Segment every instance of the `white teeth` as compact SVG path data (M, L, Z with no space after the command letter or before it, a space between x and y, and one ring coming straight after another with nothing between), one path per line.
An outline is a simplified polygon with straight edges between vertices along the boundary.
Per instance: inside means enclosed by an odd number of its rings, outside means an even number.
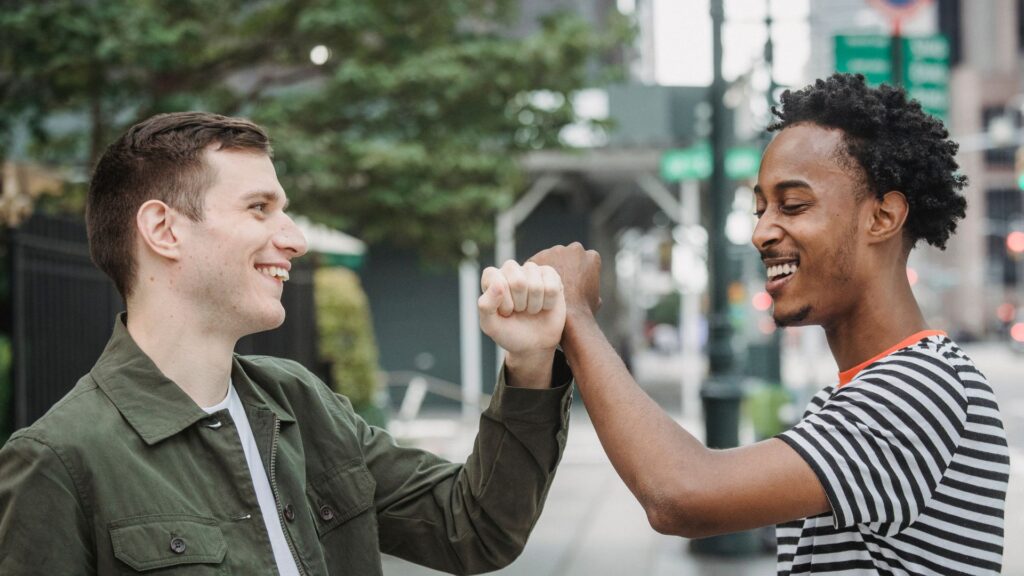
M767 275L770 280L782 276L795 273L798 269L799 265L795 263L791 264L785 264L770 266L767 269Z
M273 266L263 266L256 268L262 273L280 280L283 281L288 281L290 277L288 271L282 268Z

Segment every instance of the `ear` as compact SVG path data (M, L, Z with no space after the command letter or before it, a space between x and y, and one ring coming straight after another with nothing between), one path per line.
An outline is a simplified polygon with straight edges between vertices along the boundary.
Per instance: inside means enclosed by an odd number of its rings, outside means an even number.
M880 199L873 199L873 208L868 233L873 242L884 242L896 236L902 237L903 227L909 212L909 205L903 193L896 191L889 191Z
M160 200L153 199L145 202L139 209L136 215L136 223L139 236L150 251L171 260L177 260L180 256L180 240L175 229L180 215Z

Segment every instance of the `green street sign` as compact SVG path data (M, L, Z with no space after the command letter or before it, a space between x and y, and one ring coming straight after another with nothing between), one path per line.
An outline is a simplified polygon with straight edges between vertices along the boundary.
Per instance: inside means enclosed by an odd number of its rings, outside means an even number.
M882 83L891 82L892 78L891 53L891 42L889 36L873 35L836 35L834 39L835 59L835 68L837 72L864 75L868 83L876 86Z
M926 112L945 121L948 116L949 106L949 43L945 36L901 37L902 66L901 73L904 85L910 97L919 101ZM839 72L863 74L870 85L875 86L893 81L891 58L892 56L891 37L883 35L836 35L835 39L835 69Z
M728 149L725 160L725 168L727 177L734 180L739 180L752 178L756 177L759 169L762 153L761 149L757 147L736 147Z
M710 146L705 142L686 148L667 150L661 158L661 178L668 182L676 182L686 180L698 180L708 178L712 171L712 162Z
M668 182L675 182L687 180L702 180L710 177L713 169L711 148L707 142L702 142L687 148L667 150L662 156L660 168L662 179ZM736 180L752 178L756 176L760 165L761 153L760 148L744 146L731 148L726 152L725 163L726 177Z
M919 101L926 112L945 121L949 110L949 41L943 36L936 36L902 39L903 69L903 77L909 96Z

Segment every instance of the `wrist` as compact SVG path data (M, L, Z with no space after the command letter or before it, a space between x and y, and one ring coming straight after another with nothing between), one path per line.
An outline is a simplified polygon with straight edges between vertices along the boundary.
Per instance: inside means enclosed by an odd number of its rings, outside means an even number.
M552 365L554 360L555 348L548 349L512 352L508 352L504 360L506 375L506 382L512 387L541 388L547 388L551 386Z
M510 351L506 351L505 362L506 366L511 369L517 369L528 368L538 366L548 366L553 359L555 351L555 347L549 349L518 351L514 352Z
M564 329L561 342L563 349L572 345L577 338L584 334L592 331L598 327L596 319L592 311L587 307L581 307L568 310Z

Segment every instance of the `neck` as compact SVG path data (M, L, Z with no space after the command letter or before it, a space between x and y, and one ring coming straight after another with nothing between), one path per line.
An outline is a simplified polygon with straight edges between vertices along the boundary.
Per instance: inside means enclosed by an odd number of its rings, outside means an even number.
M836 321L824 326L830 349L840 371L844 371L870 359L910 336L928 328L907 280L905 264L890 274L890 281L870 283L877 289L868 291L855 307Z
M216 331L216 327L207 325L202 318L191 317L187 310L161 302L134 298L128 303L127 326L128 332L139 347L154 363L161 372L175 383L198 405L204 407L214 405L224 399L227 393L232 363L232 355L237 339Z

